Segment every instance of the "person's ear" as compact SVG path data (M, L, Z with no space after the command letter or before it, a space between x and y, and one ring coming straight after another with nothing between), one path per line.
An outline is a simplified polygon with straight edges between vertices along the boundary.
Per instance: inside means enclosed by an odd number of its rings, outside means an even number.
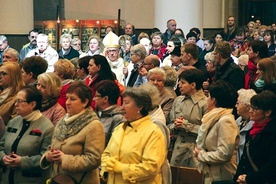
M38 104L34 101L33 101L29 103L32 107L33 110L36 106Z
M268 110L266 111L265 112L265 117L270 117L272 112L270 111L272 110Z

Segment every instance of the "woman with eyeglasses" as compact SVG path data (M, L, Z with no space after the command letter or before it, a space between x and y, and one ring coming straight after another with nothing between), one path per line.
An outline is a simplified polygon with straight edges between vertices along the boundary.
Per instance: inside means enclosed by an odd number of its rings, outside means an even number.
M275 120L276 116L276 96L273 92L269 91L265 91L252 97L250 101L251 105L250 112L250 120L254 122L253 126L249 133L247 134L246 139L246 143L243 154L239 163L234 179L237 183L242 184L255 184L276 183L276 166L276 143L276 124Z
M42 94L33 86L28 86L21 89L17 94L15 98L15 111L19 115L10 120L6 127L6 130L4 136L0 142L0 155L2 171L1 183L11 184L14 183L25 183L32 184L45 183L47 178L48 170L44 170L40 169L40 160L41 156L47 149L51 142L51 139L54 127L50 120L41 114L40 110L42 102Z
M8 121L14 117L16 116L15 108L14 104L14 100L17 93L23 86L25 86L23 81L22 79L21 70L18 64L13 62L7 62L0 66L0 115L3 119L6 126L8 122Z
M83 51L81 49L81 40L78 38L73 38L71 42L71 47L72 45L73 49L77 50L79 53L79 55L83 54Z

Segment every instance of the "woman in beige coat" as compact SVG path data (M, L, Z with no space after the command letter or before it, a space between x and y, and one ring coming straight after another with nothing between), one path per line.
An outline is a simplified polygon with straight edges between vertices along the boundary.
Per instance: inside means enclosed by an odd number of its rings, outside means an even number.
M13 62L5 62L0 68L0 114L6 126L8 122L8 121L14 117L16 116L15 108L14 103L15 105L15 97L17 93L24 85L24 83L22 79L21 70L18 64Z
M59 174L65 174L69 176L78 183L83 183L100 184L98 168L100 164L101 155L104 149L104 130L102 125L94 111L90 107L92 97L90 88L80 81L76 81L71 84L67 91L66 95L67 101L66 99L67 114L60 120L56 126L53 137L51 147L41 158L41 167L46 169L51 166L51 178Z
M228 83L223 81L219 81L209 86L209 90L210 94L207 101L207 108L208 112L203 116L202 120L202 124L199 129L198 136L196 141L197 145L194 151L194 155L199 161L197 165L199 171L203 172L205 176L205 184L208 184L213 182L222 181L231 183L237 167L236 160L236 156L237 146L239 142L239 131L234 118L232 114L232 110L235 105L238 96L236 90Z

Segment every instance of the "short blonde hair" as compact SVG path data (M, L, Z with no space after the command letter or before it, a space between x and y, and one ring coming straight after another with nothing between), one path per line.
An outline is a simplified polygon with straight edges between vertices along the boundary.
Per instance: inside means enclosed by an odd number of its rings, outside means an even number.
M250 105L250 99L257 94L256 93L253 89L241 89L237 91L240 99L240 103L242 103L246 105Z
M166 78L164 85L165 87L169 86L171 87L175 87L178 77L178 73L177 72L173 67L167 66L163 66L161 67L165 72L167 77Z
M45 84L46 88L46 91L48 95L55 98L59 96L62 86L62 82L60 78L57 74L53 72L48 72L50 73L43 73L38 76L38 80L42 80Z
M214 57L213 52L208 52L204 57L205 60L208 61L214 62Z
M54 65L54 70L56 71L61 75L62 75L63 80L64 79L72 79L74 75L75 71L75 66L67 59L59 59Z
M241 55L238 59L238 64L241 65L247 66L248 64L248 62L249 58L247 54L245 54Z

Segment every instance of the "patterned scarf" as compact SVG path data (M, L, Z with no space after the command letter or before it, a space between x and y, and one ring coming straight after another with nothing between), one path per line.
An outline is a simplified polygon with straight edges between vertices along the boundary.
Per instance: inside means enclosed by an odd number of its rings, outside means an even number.
M42 102L41 112L43 112L47 110L57 103L58 98L56 97L49 97L48 99Z
M59 141L63 141L69 137L73 136L80 132L84 127L90 123L95 120L99 120L96 114L91 108L92 107L88 107L88 108L78 114L72 116L70 117L67 113L65 116L57 125L55 131L53 138L59 140Z

